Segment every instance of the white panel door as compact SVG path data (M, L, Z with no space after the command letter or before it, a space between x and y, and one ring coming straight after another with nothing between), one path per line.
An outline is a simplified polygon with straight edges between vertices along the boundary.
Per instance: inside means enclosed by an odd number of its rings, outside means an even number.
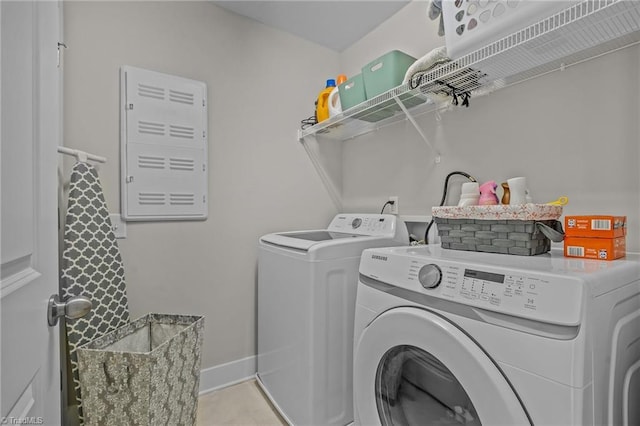
M57 65L57 51L60 32L60 6L58 2L0 1L0 34L1 56L0 68L1 110L1 203L0 350L1 396L0 413L3 424L60 424L60 376L58 327L48 327L47 308L49 296L58 292L57 227L57 148L60 131L60 71Z

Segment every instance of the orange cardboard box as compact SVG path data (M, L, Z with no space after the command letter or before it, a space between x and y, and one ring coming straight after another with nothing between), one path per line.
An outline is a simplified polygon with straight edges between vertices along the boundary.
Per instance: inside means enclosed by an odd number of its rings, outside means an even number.
M565 216L565 235L569 237L613 238L621 237L626 235L626 216L594 215L585 215L583 216Z
M626 236L622 236L617 238L597 238L565 237L564 244L564 255L567 257L575 257L588 259L609 260L613 260L626 256Z

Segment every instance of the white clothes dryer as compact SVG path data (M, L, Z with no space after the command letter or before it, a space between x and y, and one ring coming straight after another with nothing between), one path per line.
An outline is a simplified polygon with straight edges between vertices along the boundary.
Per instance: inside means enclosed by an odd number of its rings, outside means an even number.
M561 251L530 257L446 250L436 246L364 250L362 255L355 316L354 382L355 420L356 425L447 425L451 424L484 425L640 425L640 301L640 257L630 254L624 259L609 262L564 258Z
M260 385L279 412L289 423L297 425L344 425L353 421L353 399L352 370L354 315L359 263L363 249L374 247L409 245L409 238L405 223L393 215L361 214L338 214L326 229L278 233L263 236L259 242L258 275L258 345L257 378Z

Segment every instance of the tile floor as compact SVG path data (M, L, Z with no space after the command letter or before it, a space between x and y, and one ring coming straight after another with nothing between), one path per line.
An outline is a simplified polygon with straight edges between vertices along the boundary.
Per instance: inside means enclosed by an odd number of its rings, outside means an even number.
M262 392L255 380L251 380L199 396L197 426L237 425L242 426L260 425L269 426L283 426L288 425L279 415Z

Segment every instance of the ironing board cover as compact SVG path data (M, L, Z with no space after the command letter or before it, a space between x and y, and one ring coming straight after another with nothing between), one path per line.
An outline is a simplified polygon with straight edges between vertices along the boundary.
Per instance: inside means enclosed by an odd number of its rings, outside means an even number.
M80 421L82 421L81 396L76 349L80 346L119 328L129 323L129 314L123 265L120 253L111 225L109 214L96 170L90 164L79 162L73 166L70 182L68 205L64 230L64 246L62 258L61 281L63 300L80 295L88 297L92 302L92 310L84 317L77 319L66 319L66 331L76 395L78 401Z

